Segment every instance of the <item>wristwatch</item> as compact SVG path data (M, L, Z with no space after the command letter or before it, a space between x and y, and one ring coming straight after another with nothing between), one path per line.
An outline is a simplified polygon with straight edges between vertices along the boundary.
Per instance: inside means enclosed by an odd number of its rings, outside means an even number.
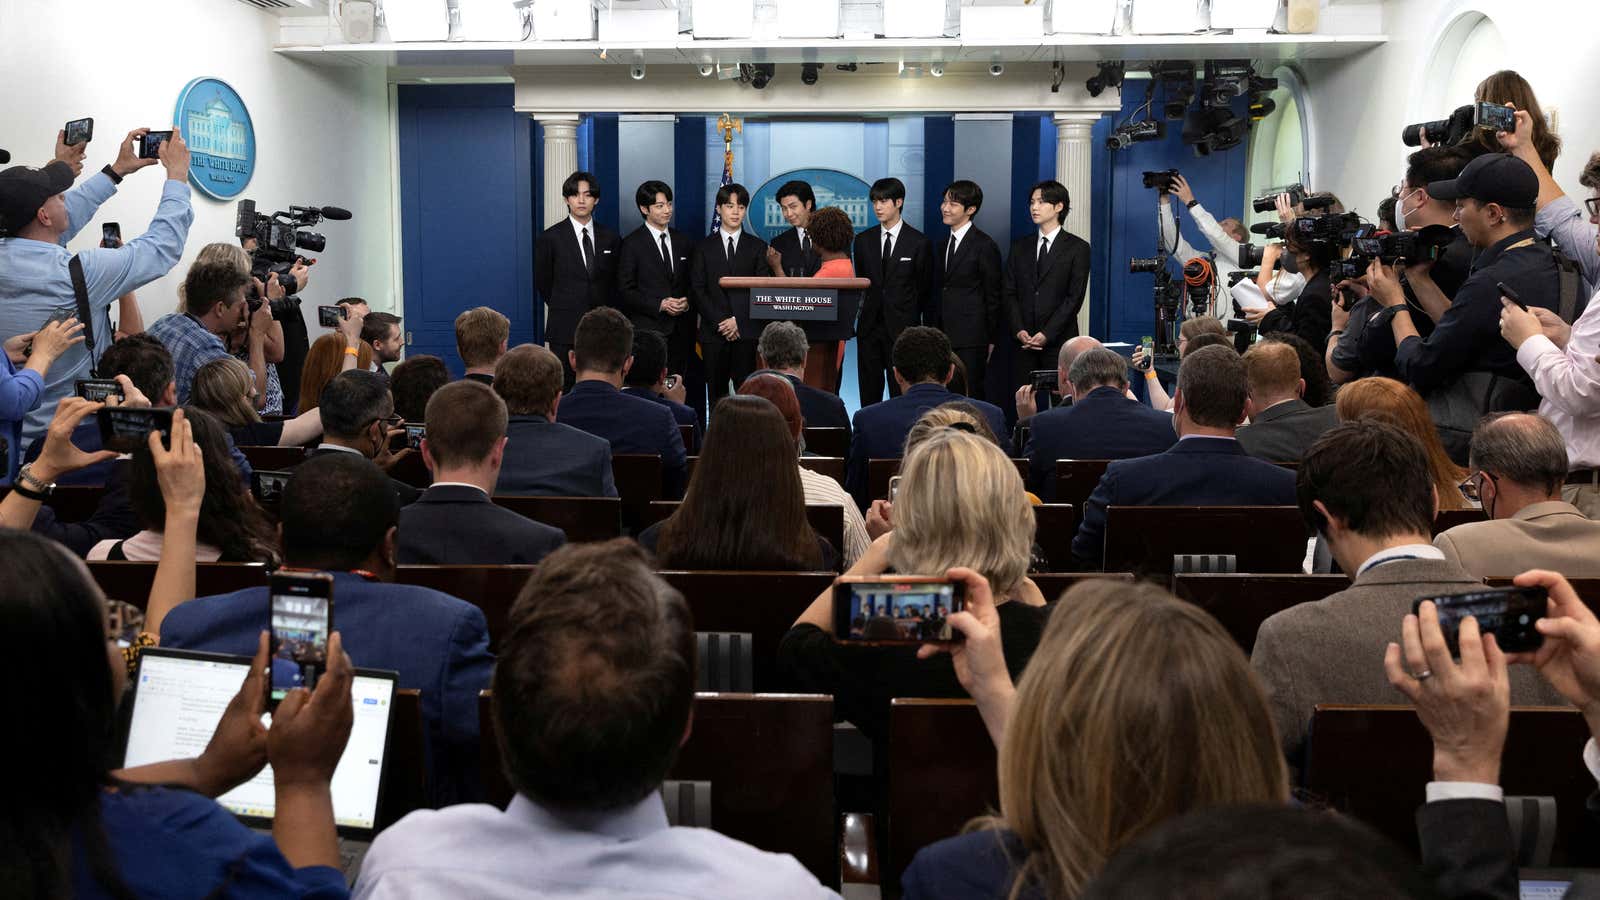
M32 475L32 462L21 467L13 486L13 490L25 498L42 501L52 495L57 486L55 482L46 483L39 480Z
M1186 208L1192 210L1195 206L1199 205L1199 199L1189 201L1186 205Z

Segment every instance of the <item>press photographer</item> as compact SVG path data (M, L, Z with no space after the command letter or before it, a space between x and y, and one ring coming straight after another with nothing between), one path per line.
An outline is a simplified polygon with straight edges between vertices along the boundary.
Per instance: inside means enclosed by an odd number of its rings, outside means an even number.
M1146 182L1149 187L1150 175L1166 176L1156 180L1154 186L1158 192L1158 206L1162 243L1184 264L1202 255L1181 235L1171 201L1173 197L1185 204L1196 226L1209 243L1216 256L1212 261L1218 282L1226 282L1234 272L1260 264L1258 250L1248 244L1248 233L1239 219L1229 218L1218 221L1198 201L1184 176L1175 169L1164 173L1147 173ZM1205 313L1226 321L1230 316L1232 304L1217 304ZM1250 258L1242 262L1240 258L1242 248Z
M290 408L299 396L301 372L310 344L298 294L309 284L309 267L316 262L297 254L299 250L322 252L326 246L325 235L305 230L325 220L342 221L352 218L350 211L337 207L292 207L270 215L258 213L254 200L241 200L237 207L236 236L252 258L252 275L263 287L252 294L254 299L267 301L273 319L281 324L284 338L284 351L279 373L286 413L296 412ZM275 296L276 289L282 289L282 296Z
M1284 248L1293 261L1295 271L1305 279L1305 286L1294 300L1282 304L1269 295L1268 303L1271 308L1260 318L1259 329L1263 335L1278 332L1296 333L1314 347L1326 345L1332 328L1333 289L1332 284L1333 266L1343 256L1343 248L1360 223L1353 214L1331 213L1295 218L1285 228Z

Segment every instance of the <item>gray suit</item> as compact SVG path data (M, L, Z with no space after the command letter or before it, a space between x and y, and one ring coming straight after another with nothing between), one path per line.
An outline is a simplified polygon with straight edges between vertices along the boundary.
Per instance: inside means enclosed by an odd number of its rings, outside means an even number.
M515 415L509 417L507 432L508 440L495 493L502 495L571 496L617 497L611 464L611 447L607 440L564 424L551 422L543 416Z
M1386 644L1399 641L1402 620L1418 597L1467 592L1484 584L1448 560L1402 559L1369 568L1347 589L1319 601L1301 604L1273 615L1261 624L1250 661L1266 692L1283 747L1293 769L1300 770L1313 708L1319 704L1395 704L1407 702L1387 681L1382 665ZM1527 665L1510 670L1513 705L1569 705Z
M1273 405L1253 418L1251 424L1238 429L1236 435L1239 445L1248 455L1274 462L1300 461L1307 450L1322 434L1338 423L1336 408L1332 406L1313 407L1298 398Z
M1530 569L1548 569L1572 578L1600 578L1600 522L1586 518L1576 507L1562 501L1547 501L1528 505L1510 518L1459 525L1437 535L1433 543L1449 558L1477 577L1510 577Z

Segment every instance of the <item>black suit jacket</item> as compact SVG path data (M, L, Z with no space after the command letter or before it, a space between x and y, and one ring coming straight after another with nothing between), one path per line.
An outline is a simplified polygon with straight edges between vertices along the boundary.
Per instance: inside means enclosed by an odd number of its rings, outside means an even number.
M1048 502L1055 501L1055 462L1060 459L1109 460L1134 458L1164 452L1177 442L1172 416L1125 397L1116 387L1100 387L1091 391L1079 401L1040 413L1031 420L1028 443L1022 455L1030 459L1028 482L1029 489Z
M1298 398L1272 406L1254 417L1251 424L1237 430L1237 441L1247 454L1272 462L1299 461L1312 444L1325 432L1339 423L1335 406L1312 407Z
M753 326L749 317L749 292L745 290L724 291L719 285L719 279L725 276L770 277L772 272L766 262L767 244L749 231L742 232L737 240L735 257L730 263L726 254L726 236L720 229L696 244L691 260L690 293L691 304L700 318L699 333L702 340L722 340L717 328L718 323L731 316L736 319L742 341L756 342L760 331Z
M415 503L401 510L398 532L398 563L404 565L499 565L536 564L567 541L563 530L531 520L494 504L487 494L472 486L448 484L429 487Z
M932 249L924 234L907 224L902 224L897 238L891 247L891 257L886 264L882 257L884 239L882 225L874 226L860 233L854 241L854 259L857 276L871 279L872 285L863 295L859 318L858 333L881 323L892 339L906 328L919 324L932 279Z
M536 415L513 415L508 418L507 441L495 494L591 497L617 497L612 468L610 443L606 439Z
M615 305L616 265L621 243L616 233L591 221L595 250L593 274L586 269L579 240L570 219L565 217L541 233L535 248L535 275L537 288L547 307L544 337L552 343L571 344L578 321L590 308Z
M770 245L782 255L782 267L786 276L794 270L801 270L803 277L812 277L821 266L820 254L813 243L809 252L803 251L797 230L792 227L774 237ZM763 274L771 274L770 268L763 252Z
M413 486L404 482L391 478L390 482L396 493L402 507L408 506L416 501L420 497L422 492ZM312 458L329 454L347 452L342 450L326 449L314 449L307 457Z
M692 329L693 311L687 311L677 317L660 312L661 301L667 297L689 297L691 241L680 232L669 228L668 233L674 265L670 271L662 258L659 242L647 226L642 225L622 240L617 265L617 284L621 307L637 329L649 329L665 336L680 328Z
M1043 331L1050 346L1078 335L1078 314L1084 300L1090 268L1090 249L1088 243L1060 228L1050 243L1048 252L1042 262L1037 259L1039 236L1035 233L1013 242L1006 266L1005 293L1010 322L1009 334L1025 330L1031 335Z
M935 267L941 273L939 302L936 307L940 327L949 338L953 348L983 347L994 341L994 337L1002 331L1003 269L999 247L991 237L973 225L958 244L953 259L945 266L950 238L946 237L938 246Z
M849 431L851 426L849 414L842 399L836 394L807 385L799 378L769 369L764 369L752 374L767 374L778 375L788 380L794 388L806 427L842 427Z
M1454 799L1422 804L1416 815L1423 870L1444 898L1501 898L1513 900L1519 896L1516 850L1504 804L1484 799Z

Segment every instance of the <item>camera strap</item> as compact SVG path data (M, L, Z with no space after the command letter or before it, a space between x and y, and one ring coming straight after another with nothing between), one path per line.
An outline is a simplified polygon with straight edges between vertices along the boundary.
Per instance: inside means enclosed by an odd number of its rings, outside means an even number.
M81 258L74 254L69 261L69 270L75 296L78 320L84 327L84 345L89 357L90 370L90 378L98 378L95 345L94 324L92 319L88 293Z

